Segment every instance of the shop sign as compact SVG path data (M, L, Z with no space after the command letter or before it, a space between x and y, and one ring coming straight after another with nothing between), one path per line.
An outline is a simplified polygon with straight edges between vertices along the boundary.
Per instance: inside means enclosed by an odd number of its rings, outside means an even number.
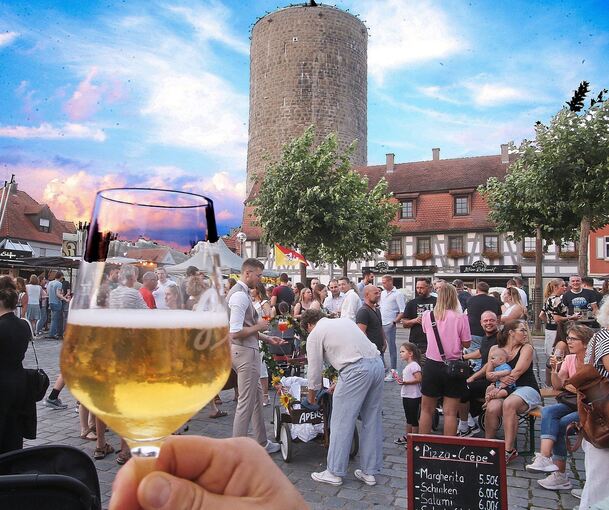
M459 268L461 273L482 273L486 274L491 273L499 274L504 273L519 273L521 268L517 265L488 265L483 261L479 260L469 265L460 265Z
M30 252L19 250L6 249L2 249L0 252L0 259L7 259L12 260L18 258L28 257L32 255Z
M437 272L437 266L433 265L421 266L390 266L385 262L380 262L373 266L368 266L362 267L362 270L369 270L374 274L404 275L433 274Z

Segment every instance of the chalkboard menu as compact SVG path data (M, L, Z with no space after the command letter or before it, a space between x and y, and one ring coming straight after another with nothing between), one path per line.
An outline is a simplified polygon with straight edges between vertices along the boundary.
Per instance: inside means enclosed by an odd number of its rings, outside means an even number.
M408 510L508 510L507 498L506 467L503 441L430 435L408 434Z

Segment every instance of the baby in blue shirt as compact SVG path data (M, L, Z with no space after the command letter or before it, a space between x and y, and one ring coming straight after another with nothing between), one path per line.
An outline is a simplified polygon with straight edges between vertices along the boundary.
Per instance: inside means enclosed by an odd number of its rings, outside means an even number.
M507 362L508 354L503 348L494 348L489 355L488 364L489 362L489 367L498 377L494 384L490 384L487 388L485 396L485 407L488 402L493 399L505 398L515 390L516 386L514 383L507 385L499 380L511 373L512 368Z

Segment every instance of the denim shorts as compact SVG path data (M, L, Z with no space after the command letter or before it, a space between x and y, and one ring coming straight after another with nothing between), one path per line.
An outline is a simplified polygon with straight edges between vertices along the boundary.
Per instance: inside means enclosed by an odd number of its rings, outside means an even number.
M526 403L528 407L527 412L541 405L542 401L540 393L535 389L531 387L525 386L521 386L523 387L518 387L513 391L512 395L516 395L522 399Z

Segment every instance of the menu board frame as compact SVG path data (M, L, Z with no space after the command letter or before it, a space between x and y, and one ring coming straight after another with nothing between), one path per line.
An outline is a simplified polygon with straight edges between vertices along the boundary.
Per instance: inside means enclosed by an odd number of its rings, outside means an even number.
M499 505L495 508L493 504L488 507L483 504L482 510L508 510L507 480L505 454L505 442L501 440L472 438L463 438L452 436L447 436L416 434L408 434L407 459L407 478L408 510L438 510L448 508L455 510L461 507L457 504L446 506L424 503L423 505L414 498L421 493L415 493L415 447L420 446L425 443L429 443L440 446L444 445L483 448L496 449L496 462L490 463L499 466L498 480L499 484ZM456 467L460 464L482 464L480 460L475 458L469 459L466 453L463 458L455 460L451 458L437 458L437 462L454 462ZM467 478L466 485L475 484L476 489L486 490L479 486L479 476L472 480ZM434 457L427 460L436 460Z

